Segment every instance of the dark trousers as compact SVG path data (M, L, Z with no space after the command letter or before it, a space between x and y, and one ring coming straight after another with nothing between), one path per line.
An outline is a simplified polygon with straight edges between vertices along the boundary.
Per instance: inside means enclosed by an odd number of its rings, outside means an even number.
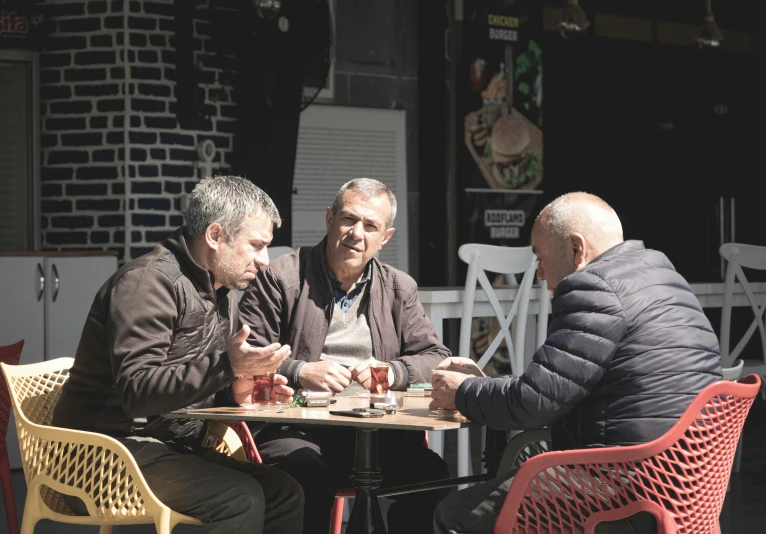
M213 534L299 534L302 530L303 492L298 483L280 470L262 465L241 462L210 449L197 455L181 454L157 440L128 438L120 440L129 450L135 459L149 487L161 502L176 512L196 518L206 525L206 532ZM79 499L71 498L66 500L74 511L88 513Z
M355 457L355 430L348 428L336 428L324 429L275 425L268 425L255 430L254 436L260 453L265 463L280 468L298 481L303 488L305 497L304 534L327 534L333 501L338 488L352 486L349 480ZM386 487L449 478L448 466L438 455L424 446L424 432L379 430L379 462L383 478L382 487ZM446 494L446 490L433 490L392 497L395 501L389 508L387 519L389 532L400 534L414 533L426 534L432 531L432 518L436 506Z

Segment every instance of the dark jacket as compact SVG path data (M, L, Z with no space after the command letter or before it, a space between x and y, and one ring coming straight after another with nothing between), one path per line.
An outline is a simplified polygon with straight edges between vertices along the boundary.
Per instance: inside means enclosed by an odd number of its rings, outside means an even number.
M459 410L468 417L489 426L508 429L526 429L552 425L554 447L561 449L639 444L652 440L666 433L704 386L721 379L719 347L715 333L687 283L662 253L645 249L640 241L628 241L610 249L581 270L563 279L554 293L550 335L535 354L532 363L523 375L493 378L469 378L457 391L456 403Z
M211 273L193 262L180 229L151 252L124 265L99 289L88 315L70 374L54 413L53 425L102 433L116 437L135 436L153 437L174 446L196 448L201 440L203 424L200 420L164 419L159 414L187 407L208 407L214 405L214 396L235 380L226 352L238 320L236 295L223 288L215 292Z
M326 239L314 247L303 247L290 254L279 257L257 275L246 291L240 303L240 319L251 328L250 344L264 346L276 342L291 345L292 355L280 367L279 372L288 378L292 386L298 385L297 375L301 362L319 361L332 315L334 302L332 290L326 268ZM373 354L377 360L390 361L395 368L396 380L391 389L403 389L410 383L430 382L432 371L439 362L450 355L450 351L439 342L432 324L425 314L418 297L417 284L410 276L373 258L373 269L369 292L369 325L372 338Z

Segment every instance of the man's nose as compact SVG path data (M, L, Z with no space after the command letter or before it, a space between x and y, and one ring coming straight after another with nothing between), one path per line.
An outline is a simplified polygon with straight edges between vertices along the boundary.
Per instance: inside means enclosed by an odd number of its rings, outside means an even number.
M351 229L351 233L357 240L361 240L362 237L364 232L363 231L363 224L360 220L357 223L353 225Z
M537 273L536 273L538 280L542 281L546 280L542 264L538 262Z
M267 267L269 264L269 256L267 247L265 247L259 251L257 251L254 260L255 264L260 267Z

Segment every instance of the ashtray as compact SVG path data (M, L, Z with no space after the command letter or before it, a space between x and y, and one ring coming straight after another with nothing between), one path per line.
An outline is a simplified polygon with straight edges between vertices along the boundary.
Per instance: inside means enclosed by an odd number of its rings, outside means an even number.
M399 408L403 406L403 396L397 395L387 395L371 394L369 398L370 400L370 407L373 408L375 404L393 406Z
M443 409L445 408L438 408L430 411L436 414L438 419L443 420L454 420L459 413L458 411Z

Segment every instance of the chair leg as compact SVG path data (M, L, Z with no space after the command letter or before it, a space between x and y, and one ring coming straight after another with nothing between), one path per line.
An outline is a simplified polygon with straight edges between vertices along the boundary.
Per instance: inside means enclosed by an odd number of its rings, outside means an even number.
M735 473L739 473L740 471L742 455L743 441L743 434L744 430L740 433L740 437L737 446L734 459L733 467L732 471Z
M458 463L458 475L459 477L472 475L471 455L470 430L471 429L465 428L457 430L458 437L457 447ZM462 485L457 488L462 489L466 487L466 485Z
M7 521L9 530L9 534L19 534L19 525L16 510L16 506L12 483L11 472L7 452L5 450L0 458L0 481L2 488L6 512Z
M99 530L99 534L112 534L112 530L113 526L111 525L101 525Z
M34 534L35 527L38 521L42 518L39 513L35 497L29 493L37 491L38 495L37 499L39 499L39 486L34 485L28 489L28 492L24 510L22 517L21 530L20 534Z
M332 509L330 525L330 534L341 534L343 519L344 507L345 499L342 497L335 497Z
M155 520L155 526L157 534L171 534L173 526L171 523L171 516L169 508L161 511L159 515Z

